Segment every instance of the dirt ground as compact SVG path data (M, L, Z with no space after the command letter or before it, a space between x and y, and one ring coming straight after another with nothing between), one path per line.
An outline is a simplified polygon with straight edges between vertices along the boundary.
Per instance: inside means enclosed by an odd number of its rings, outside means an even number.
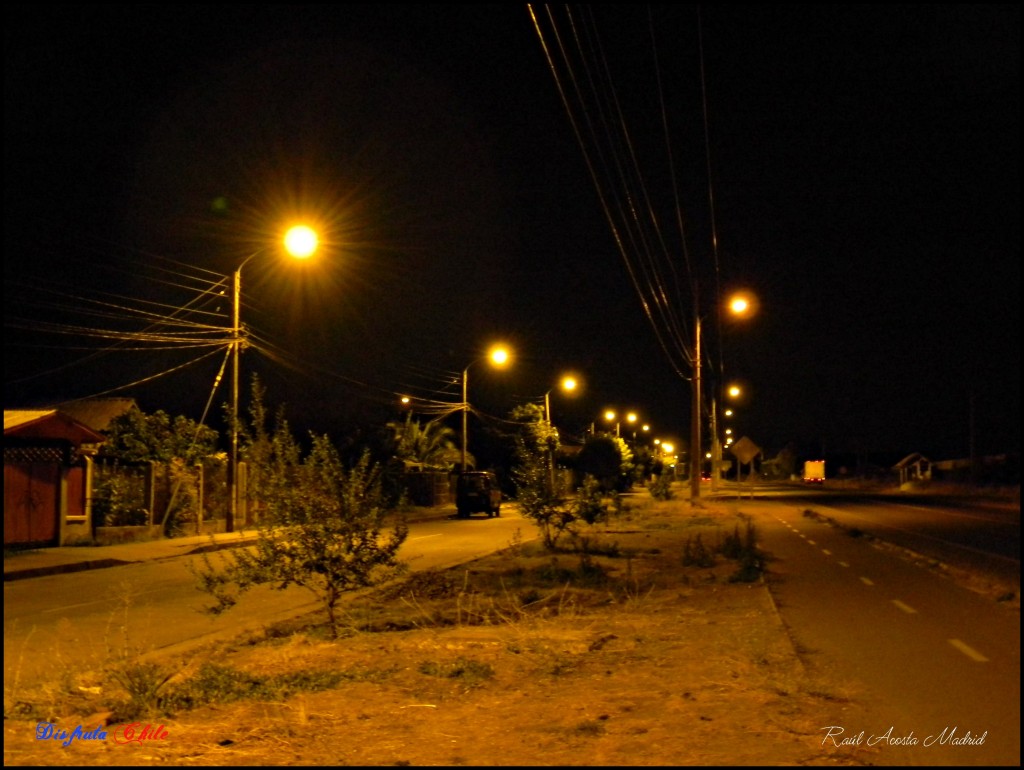
M875 764L879 756L870 748L824 748L822 726L863 722L856 692L842 683L814 681L795 654L763 580L735 581L739 562L714 551L732 534L745 533L746 519L723 511L692 509L687 501L656 502L646 493L629 498L625 511L592 531L588 558L576 553L545 554L533 543L512 542L503 552L445 573L420 573L346 603L346 630L334 641L310 620L208 648L180 659L146 659L144 672L169 676L149 701L152 709L128 735L123 720L130 712L111 672L82 672L64 679L32 713L5 719L4 765L444 765L487 766ZM48 713L60 729L105 727L106 739L36 740L36 729ZM273 681L261 696L236 697L242 687ZM236 693L204 703L202 693ZM701 565L696 535L710 553ZM156 736L133 741L148 724ZM205 685L188 687L205 671Z

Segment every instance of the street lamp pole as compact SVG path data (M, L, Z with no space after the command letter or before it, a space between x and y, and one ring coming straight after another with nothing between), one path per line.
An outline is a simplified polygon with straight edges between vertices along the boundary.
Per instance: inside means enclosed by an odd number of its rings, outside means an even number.
M711 402L710 429L712 440L712 457L711 490L713 493L717 492L721 471L722 455L722 451L717 420L717 408L716 399L712 397Z
M240 314L241 284L241 270L247 259L233 273L233 311L232 334L232 372L230 446L228 473L228 485L229 503L225 526L226 532L233 532L238 512L238 435L239 383L241 337Z
M701 349L701 324L700 317L696 316L695 324L694 361L693 368L692 391L692 404L690 464L691 499L695 500L700 497L701 469Z
M468 398L468 371L473 364L482 359L477 359L467 365L462 374L462 437L461 472L465 474L467 466L468 420L469 403ZM502 367L508 363L511 353L503 346L499 345L492 348L487 356L495 366Z
M468 389L467 385L469 368L470 364L463 370L462 381L462 441L461 464L460 469L462 473L466 473L467 457L468 425Z
M548 460L549 472L549 492L554 495L555 487L555 466L554 451L549 442ZM550 389L545 394L545 420L549 433L552 429L550 406Z
M239 461L238 457L239 429L239 390L240 356L242 344L241 309L241 277L243 268L250 260L268 250L264 247L251 254L242 261L233 273L231 345L232 352L231 416L229 461L227 470L228 504L225 525L226 532L233 532L238 521L239 505L239 486L238 481ZM304 259L312 255L317 249L318 239L314 231L304 225L298 225L289 229L284 237L284 246L289 254L298 259Z

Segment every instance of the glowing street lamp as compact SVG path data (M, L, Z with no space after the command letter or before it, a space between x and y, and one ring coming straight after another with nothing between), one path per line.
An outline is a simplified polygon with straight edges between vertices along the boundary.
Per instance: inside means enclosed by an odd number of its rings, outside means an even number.
M479 361L488 359L494 367L502 368L509 363L511 355L508 349L500 344L491 348L487 355L470 362L463 371L462 378L462 437L461 472L465 473L467 468L468 420L469 405L468 400L468 373L471 366Z
M233 313L231 335L232 356L233 360L231 401L232 409L230 433L230 449L228 471L228 488L229 502L225 525L226 532L233 532L236 524L239 503L238 484L239 385L240 356L243 340L243 335L240 317L241 309L241 279L243 267L253 258L266 252L269 247L258 250L251 254L240 263L233 275ZM286 252L291 256L298 259L310 258L318 248L319 240L314 230L304 225L296 225L288 230L283 237L283 244Z
M558 386L550 389L546 392L544 397L545 401L545 420L550 426L551 422L550 409L550 393L555 389L560 388L567 392L575 391L579 384L576 378L570 375L563 377Z
M578 386L578 382L576 378L570 375L566 375L562 379L557 387L567 392L574 392ZM549 449L549 491L553 493L555 489L555 462L553 449ZM549 430L553 429L551 420L550 401L550 393L557 388L551 388L544 394L545 412L545 420Z
M701 346L701 318L698 313L695 318L695 333L693 359L691 434L690 463L691 501L700 497L701 469L701 361L702 357ZM748 292L734 294L726 304L732 315L746 317L751 315L757 311L756 297ZM720 452L717 438L716 413L717 408L713 398L711 408L713 452L717 458ZM712 479L717 478L717 472L713 472Z
M607 410L604 415L605 420L610 423L615 421L615 435L618 437L620 433L620 426L616 419L617 416L615 411L611 410Z

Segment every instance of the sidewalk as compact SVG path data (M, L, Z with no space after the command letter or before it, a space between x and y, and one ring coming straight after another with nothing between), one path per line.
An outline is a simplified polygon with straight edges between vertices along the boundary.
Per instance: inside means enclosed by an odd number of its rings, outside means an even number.
M257 536L257 530L247 530L242 532L222 533L214 535L203 535L110 545L90 546L43 547L24 551L4 552L4 582L50 575L105 568L138 562L164 560L224 548L237 547L253 541ZM447 517L456 513L453 505L430 508L416 508L408 514L406 521L411 523Z

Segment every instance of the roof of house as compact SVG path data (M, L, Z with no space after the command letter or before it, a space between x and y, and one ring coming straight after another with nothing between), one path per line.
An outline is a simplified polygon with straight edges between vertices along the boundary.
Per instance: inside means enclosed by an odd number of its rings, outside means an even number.
M102 434L70 416L56 409L48 410L4 410L4 436L19 439L63 439L78 445L101 442L105 439Z
M929 459L920 453L916 452L905 457L893 466L893 469L896 470L904 468L919 462L932 463Z
M4 433L30 423L38 421L56 413L56 409L36 409L34 410L4 410Z
M136 401L131 398L96 398L64 403L59 406L59 410L92 429L96 431L105 431L113 420L136 406Z

